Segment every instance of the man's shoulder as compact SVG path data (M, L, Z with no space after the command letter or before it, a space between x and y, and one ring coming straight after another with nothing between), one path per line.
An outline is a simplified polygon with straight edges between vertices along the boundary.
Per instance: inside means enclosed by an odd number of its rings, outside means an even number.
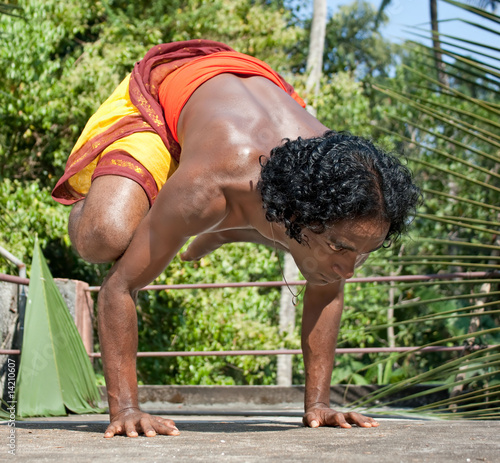
M249 77L241 77L230 74L221 74L206 82L195 91L182 110L177 128L180 137L185 142L195 134L199 134L200 130L217 139L225 138L229 142L234 141L238 142L243 135L250 139L255 138L257 131L263 128L281 135L285 128L282 121L284 115L288 115L287 104L296 104L288 94L267 79L259 76Z
M201 174L209 184L216 182L223 186L242 181L248 184L249 180L259 180L261 167L260 159L268 156L272 148L281 142L281 138L273 133L265 123L252 126L250 122L242 117L229 117L224 114L217 113L206 119L205 123L194 124L186 131L182 146L180 165L190 166Z

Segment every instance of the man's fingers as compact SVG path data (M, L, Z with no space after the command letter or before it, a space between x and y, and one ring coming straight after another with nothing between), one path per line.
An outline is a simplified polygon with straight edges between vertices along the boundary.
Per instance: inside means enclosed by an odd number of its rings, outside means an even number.
M146 414L142 414L142 417L137 417L123 420L117 420L108 425L104 435L105 438L110 438L120 434L125 434L129 437L136 437L141 433L148 437L153 437L158 434L175 436L181 434L175 425L174 421L160 417L154 417Z
M174 421L166 419L159 417L152 417L150 418L142 418L140 422L141 427L144 434L149 437L153 437L157 434L166 435L171 435L173 436L181 434L178 429L175 425Z
M151 423L149 419L143 417L140 421L140 425L144 434L148 437L153 437L157 434Z
M179 435L180 433L173 420L161 418L158 417L157 420L159 424L165 432L162 432L162 434L173 435Z
M330 426L339 426L343 428L351 428L351 426L346 420L344 413L340 412L335 412L333 413L329 413L326 417L325 421L325 425Z
M130 437L138 437L138 431L137 433L135 422L130 420L126 420L128 421L125 421L125 431L127 436Z
M308 412L303 416L303 420L302 420L304 425L307 426L314 428L318 427L322 424L319 418L315 412Z
M112 422L106 429L104 437L108 438L113 437L116 435L124 434L123 433L124 430L122 425L118 423L114 422Z
M379 423L374 419L370 417L365 416L355 412L351 412L346 414L347 421L352 424L356 424L357 426L364 427L375 427L379 426Z
M314 412L309 412L304 415L303 420L304 425L309 426L313 428L321 426L339 426L345 428L351 428L351 426L346 420L343 413L339 412L333 412L330 410L324 410L318 413Z
M366 428L376 427L380 424L374 419L355 412L344 413L335 411L330 409L317 409L307 412L303 417L303 424L310 427L329 426L337 426L343 428L351 428L351 425L355 425Z
M115 434L119 434L118 433L115 426L113 424L109 424L107 428L104 435L105 438L109 438L114 437Z
M157 423L156 429L158 433L165 435L170 435L175 436L181 434L176 426L168 426L162 423Z
M160 422L161 423L165 424L166 426L175 427L177 426L173 420L161 417L156 417L156 420Z

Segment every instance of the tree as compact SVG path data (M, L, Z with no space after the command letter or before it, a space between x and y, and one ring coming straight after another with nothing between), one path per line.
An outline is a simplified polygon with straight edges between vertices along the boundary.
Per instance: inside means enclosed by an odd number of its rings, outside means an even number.
M439 36L438 18L437 5L437 0L429 0L430 13L432 32L432 39L434 51L435 61L436 68L438 73L438 78L441 83L448 86L447 78L446 74L443 72L444 64L442 60L441 48ZM383 12L390 4L392 0L383 0L379 8L378 18Z
M322 73L323 61L323 56L325 45L325 38L327 14L327 5L326 0L314 0L313 17L311 27L309 46L309 50L306 68L307 79L306 84L306 94L317 94L319 90L320 81Z
M312 23L310 35L309 48L306 70L307 77L306 82L306 97L312 96L314 98L318 93L320 89L320 83L322 72L322 62L325 38L326 19L327 7L326 0L315 0L314 2ZM279 327L282 335L293 333L295 326L295 306L298 302L298 297L288 285L287 281L294 281L299 279L299 270L295 263L291 254L287 253L284 256L284 263L282 271L284 280L287 284L281 288ZM277 378L277 384L280 386L292 386L292 360L291 356L279 356L277 364L278 373ZM308 105L307 109L311 114L316 115L316 110L312 105Z
M437 0L429 0L433 47L434 51L435 61L438 74L438 79L443 85L448 85L447 75L444 71L444 63L442 59L441 42L440 42ZM499 2L498 0L468 0L468 2L480 8L485 8L490 7L494 12ZM379 21L384 11L390 4L393 0L383 0L380 5L378 15L377 22ZM452 1L447 3L449 3L460 6L460 3Z
M382 38L378 28L387 21L387 17L382 13L378 14L372 4L366 1L357 0L349 4L340 6L338 11L330 18L327 27L324 63L324 71L327 76L331 76L338 72L349 72L357 79L361 80L373 78L377 76L387 76L390 67L393 63L393 54L396 50L391 43Z

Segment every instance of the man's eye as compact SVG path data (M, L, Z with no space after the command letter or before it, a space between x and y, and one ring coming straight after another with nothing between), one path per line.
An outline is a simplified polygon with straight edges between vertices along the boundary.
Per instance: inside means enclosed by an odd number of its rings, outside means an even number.
M333 244L329 244L329 247L335 252L340 252L344 250L345 250L345 248L339 245Z

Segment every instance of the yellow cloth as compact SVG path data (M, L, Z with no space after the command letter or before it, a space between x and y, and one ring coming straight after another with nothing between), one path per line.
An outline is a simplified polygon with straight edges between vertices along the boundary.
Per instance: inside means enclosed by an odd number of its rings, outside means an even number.
M159 190L178 167L178 163L172 157L158 134L154 132L136 132L114 142L109 146L87 166L68 179L69 185L77 192L85 196L89 190L93 173L101 157L112 150L122 150L126 152L138 161L151 173ZM100 107L97 111L89 120L72 151L72 154L83 146L85 142L92 138L96 138L96 144L104 143L103 137L99 138L99 134L103 133L125 116L140 116L138 109L131 103L129 95L129 88L130 74L121 83L113 93ZM116 138L116 132L112 135Z

